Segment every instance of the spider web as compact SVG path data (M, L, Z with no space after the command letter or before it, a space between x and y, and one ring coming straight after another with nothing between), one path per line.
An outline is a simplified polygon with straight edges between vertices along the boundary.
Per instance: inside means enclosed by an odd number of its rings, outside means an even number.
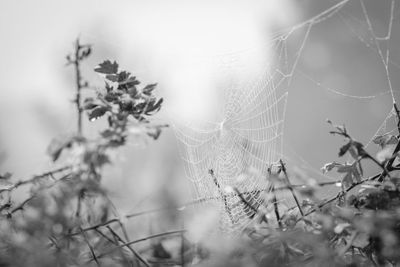
M219 56L215 61L223 71L218 73L219 79L226 79L220 85L223 91L221 116L215 121L204 121L176 122L174 126L180 153L183 160L186 173L193 184L196 197L199 201L212 203L219 209L220 227L223 231L238 232L255 220L257 211L263 208L268 211L272 202L271 186L274 182L268 174L272 165L276 166L279 160L299 165L306 170L311 178L317 181L334 181L338 178L322 174L319 169L310 164L293 150L294 157L283 154L283 134L287 97L296 75L302 77L324 91L349 100L358 101L372 101L384 96L390 95L392 104L396 103L395 93L390 75L390 67L399 69L399 65L391 59L389 42L392 38L394 20L397 15L395 1L387 1L389 8L387 30L384 36L377 36L366 5L363 0L358 1L357 11L361 10L362 18L352 14L352 7L345 8L355 1L345 0L337 2L330 1L333 5L317 15L289 29L277 33L264 48L270 50L273 56L262 61L261 68L239 75L246 70L247 57L254 52L253 48ZM298 66L305 47L315 26L326 22L334 18L342 21L346 29L360 41L372 53L377 55L386 77L387 84L378 93L362 95L348 93L342 89L327 85L319 81ZM392 107L366 144L367 149L377 135L393 134L396 130L396 113ZM284 207L289 208L293 203L290 194L282 194L280 198ZM328 195L338 192L340 184L324 191ZM299 40L292 52L292 43L288 44L291 38Z
M281 152L284 116L287 94L277 95L277 89L283 78L277 78L270 74L267 65L260 73L244 80L231 80L224 91L222 99L226 100L222 110L222 120L218 122L188 123L180 123L175 125L175 132L177 137L181 156L185 163L185 169L188 177L192 180L197 198L214 202L220 210L220 223L221 229L235 232L251 222L255 215L255 208L265 202L264 191L268 191L270 184L265 175L270 167L278 162ZM238 69L230 68L230 72L239 73Z

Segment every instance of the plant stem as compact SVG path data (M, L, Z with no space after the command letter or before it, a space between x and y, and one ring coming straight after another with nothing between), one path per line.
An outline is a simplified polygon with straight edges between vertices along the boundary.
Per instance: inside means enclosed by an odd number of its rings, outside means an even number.
M302 209L298 199L293 189L288 176L287 173L286 168L282 160L280 160L281 168L282 171L284 175L288 188L292 195L294 199L302 217L304 217L304 213Z
M77 112L78 114L78 119L77 123L78 133L80 136L82 133L82 117L81 96L81 88L82 90L81 77L80 64L79 53L81 49L81 46L79 42L79 38L77 38L75 44L75 52L74 59L73 63L75 67L76 90L76 100L75 98Z

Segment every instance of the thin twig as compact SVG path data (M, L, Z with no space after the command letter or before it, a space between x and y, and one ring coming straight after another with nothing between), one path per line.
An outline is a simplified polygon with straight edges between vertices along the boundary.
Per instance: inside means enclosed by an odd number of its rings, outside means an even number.
M234 224L234 220L231 209L229 206L227 199L227 195L225 194L224 193L215 175L213 170L211 168L209 171L210 176L212 177L213 181L217 188L221 198L222 199L224 203L225 209L232 224Z
M117 245L118 245L118 241L117 243L116 241L111 239L99 229L94 229L94 231L98 233L98 234L104 238L109 242L112 244Z
M98 254L98 258L102 257L114 251L119 248L121 248L137 243L160 237L165 236L171 235L180 234L183 232L184 232L188 231L184 229L182 230L178 230L166 232L161 233L152 235L142 238L120 245L106 252L99 255Z
M110 232L114 238L115 244L117 246L119 245L119 241L122 241L120 242L124 243L117 233L113 231L111 227L109 226L107 226L107 228ZM121 248L119 251L121 255L121 257L126 261L124 262L129 262L132 267L133 265L133 261L132 259L128 259L124 253L124 252Z
M97 266L100 266L98 259L94 251L94 250L89 241L87 238L86 234L81 228L81 233L84 239L87 244L92 255L94 261L96 262Z
M298 199L295 193L291 184L287 173L286 168L282 160L280 160L281 167L281 171L283 172L288 188L292 195L301 214L303 218L304 217L304 213L302 209Z
M273 184L271 184L271 190L273 194L273 199L272 199L274 207L274 211L279 228L282 229L282 224L280 215L279 210L275 188Z
M260 213L258 209L259 208L256 208L243 197L242 193L235 187L234 190L237 194L241 200L244 204L246 206L250 208L254 213L255 214L260 214L263 222L268 223L268 222L264 213Z
M185 250L185 239L183 231L181 234L181 249L180 253L181 259L181 266L184 267L185 267L185 260L184 256ZM185 223L183 214L182 213L181 220L181 228L184 229L185 227Z
M71 168L71 166L66 166L54 170L52 171L46 172L42 174L33 176L32 178L25 180L21 180L6 188L2 188L0 191L0 193L7 191L9 192L14 190L21 186L29 184L36 182L36 181L53 175L57 173L59 173Z
M25 200L19 205L13 209L12 208L11 212L7 215L10 216L14 213L20 210L23 210L25 205L30 201L33 199L34 199L35 195L32 196Z
M85 232L93 230L96 230L98 228L109 225L110 224L115 223L119 221L119 219L115 218L108 221L92 226L86 228L82 228L81 231ZM82 232L78 231L80 232L69 233L66 235L70 237L73 236L78 235Z
M136 258L140 260L146 267L150 267L150 264L135 250L129 245L125 245L127 244L113 229L109 226L107 226L107 228L110 232L115 238L129 249Z
M360 185L366 182L376 180L382 174L377 174L373 176L359 182L354 183L346 189L343 191L342 191L337 195L327 200L321 204L319 204L317 208L314 208L306 213L305 213L303 217L298 219L297 222L308 216L327 205L336 200L340 197L342 193L346 193L350 191L359 185Z

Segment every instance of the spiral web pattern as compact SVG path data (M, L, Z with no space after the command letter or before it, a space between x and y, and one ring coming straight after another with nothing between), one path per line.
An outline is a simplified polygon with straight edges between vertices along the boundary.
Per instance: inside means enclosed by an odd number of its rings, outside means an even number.
M227 68L226 71L231 79L224 84L222 117L219 122L205 122L177 123L174 128L178 141L180 154L184 162L186 174L193 183L196 197L203 201L211 202L216 205L220 215L220 229L227 232L238 232L256 218L256 211L266 200L266 194L269 190L268 169L279 161L281 155L284 115L287 94L277 95L277 79L268 71L269 66L265 65L257 74L247 75L245 80L238 79L236 74L244 70L240 68Z

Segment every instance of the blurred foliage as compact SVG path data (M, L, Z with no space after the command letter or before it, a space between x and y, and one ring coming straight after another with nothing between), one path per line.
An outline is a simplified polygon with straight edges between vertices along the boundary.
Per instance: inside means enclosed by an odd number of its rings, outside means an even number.
M273 202L251 208L253 216L261 219L250 226L237 236L217 239L212 246L199 242L191 242L185 235L185 228L148 235L132 241L126 227L127 220L142 214L119 215L108 197L107 189L102 184L103 169L106 164L113 164L109 152L125 145L132 132L156 140L166 125L154 124L150 118L162 108L163 99L153 95L157 84L140 85L140 81L130 73L120 69L119 63L106 60L93 70L104 77L104 87L97 90L96 94L81 101L81 89L89 86L88 82L82 82L79 64L91 54L92 48L77 41L74 54L67 56L67 63L75 66L77 82L77 107L79 119L85 111L90 122L105 116L107 124L96 138L89 138L82 134L82 124L78 123L78 133L53 140L48 150L51 159L62 167L28 179L15 181L10 173L0 174L0 266L260 266L396 266L400 264L400 189L399 136L387 135L375 137L374 142L381 149L376 157L369 154L361 143L352 138L344 126L336 125L329 121L333 128L331 133L343 137L346 143L339 149L339 156L350 155L352 162L331 162L322 167L323 172L337 171L342 178L334 183L342 188L337 195L329 199L320 199L316 194L323 184L304 177L308 182L303 185L291 185L288 172L283 161L275 173L269 172L270 178L284 180L285 188L272 188L270 194L274 194L277 190L289 190L296 202L296 207L282 211L275 196ZM370 160L380 168L380 173L367 178L361 165ZM21 201L16 199L15 192L27 186L27 197ZM253 205L236 189L245 206ZM274 207L270 214L264 211L269 204ZM137 243L151 243L138 250ZM297 198L297 194L301 195L302 202ZM398 110L394 102L394 110Z

